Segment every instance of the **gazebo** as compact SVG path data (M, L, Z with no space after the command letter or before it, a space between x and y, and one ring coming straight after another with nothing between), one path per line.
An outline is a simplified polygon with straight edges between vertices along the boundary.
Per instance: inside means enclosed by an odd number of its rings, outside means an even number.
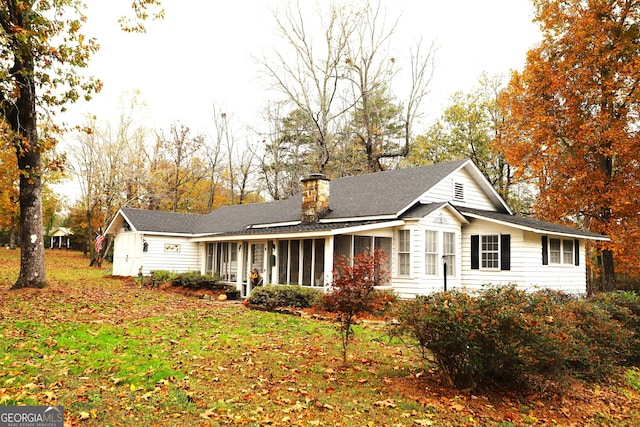
M73 233L69 228L63 227L56 227L50 234L50 249L70 249L70 237Z

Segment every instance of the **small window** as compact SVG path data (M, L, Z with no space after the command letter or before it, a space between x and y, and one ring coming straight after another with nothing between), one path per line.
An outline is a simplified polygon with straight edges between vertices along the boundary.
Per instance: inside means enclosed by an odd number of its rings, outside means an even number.
M573 255L574 242L571 240L563 240L562 260L563 264L573 264L574 262L574 253Z
M425 274L427 275L434 276L438 274L438 231L427 230L425 233Z
M561 239L549 239L549 255L550 263L555 264L561 264Z
M499 261L500 257L499 246L499 235L482 235L481 238L481 264L482 268L499 268Z
M577 265L575 258L575 242L572 240L568 240L549 238L548 241L548 258L549 264ZM544 265L544 258L543 263Z
M456 246L455 233L449 232L443 232L443 252L444 260L447 264L447 276L455 277L455 258Z
M461 183L454 183L454 199L460 201L464 201L465 197L464 196L464 185Z
M403 275L408 276L410 273L410 230L400 230L398 233L399 240L398 245L398 271L399 275Z

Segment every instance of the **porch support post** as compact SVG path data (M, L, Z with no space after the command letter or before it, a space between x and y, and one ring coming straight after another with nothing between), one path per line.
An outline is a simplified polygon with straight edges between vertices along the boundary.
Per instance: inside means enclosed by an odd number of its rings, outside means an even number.
M324 272L324 286L325 290L331 283L333 279L333 268L334 240L334 236L326 236L325 241Z

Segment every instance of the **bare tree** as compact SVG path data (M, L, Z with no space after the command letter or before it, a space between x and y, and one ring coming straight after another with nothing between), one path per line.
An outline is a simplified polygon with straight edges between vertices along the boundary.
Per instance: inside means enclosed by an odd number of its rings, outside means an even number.
M214 126L214 135L210 135L209 139L205 139L205 143L203 147L205 159L207 164L208 180L207 209L209 213L213 210L216 204L216 197L220 184L220 177L221 159L222 153L221 148L224 138L224 128L222 125L222 110L214 104L212 117Z
M255 151L255 155L258 160L261 179L268 194L275 200L285 199L296 194L300 188L300 179L309 173L315 172L308 167L306 160L309 145L313 145L310 136L301 127L298 119L304 119L305 114L296 109L286 117L282 103L272 102L266 108L264 118L268 126L268 132L263 135L262 148L261 152Z
M382 1L368 2L355 17L357 21L356 30L348 43L345 77L350 81L351 102L354 106L350 127L357 143L362 148L365 165L365 172L375 172L385 168L384 159L395 159L407 156L412 138L412 127L423 99L427 93L433 70L434 49L433 44L424 55L420 52L421 44L417 44L415 51L410 54L410 68L409 93L405 101L406 107L399 102L392 91L393 82L400 70L400 65L395 57L391 55L391 42L399 24L396 18L390 25Z
M286 101L292 105L292 109L298 110L306 116L313 129L314 156L310 161L317 172L323 172L329 162L331 150L337 129L336 119L347 110L341 104L342 61L347 47L347 41L354 29L344 10L331 3L327 12L327 19L317 23L322 36L320 41L315 40L311 35L313 31L309 31L307 24L313 22L315 17L324 16L324 12L318 9L308 16L304 15L300 1L281 12L273 12L278 32L293 52L294 60L278 49L273 52L273 60L262 59L261 63L276 90L284 95Z
M205 176L203 171L192 168L192 162L202 147L204 138L200 135L193 137L191 136L189 127L179 123L175 123L170 126L170 138L165 137L164 133L161 131L158 139L168 161L166 165L167 168L164 173L168 177L170 197L171 210L175 212L178 211L180 203L188 188L192 186Z
M313 132L315 147L314 164L316 171L324 172L328 168L339 175L382 170L391 162L407 155L413 138L412 129L432 76L434 55L433 45L425 52L421 52L421 42L409 54L409 93L401 100L396 94L396 77L402 69L402 63L391 54L393 37L397 31L399 19L389 20L382 0L367 0L345 7L331 1L325 10L319 8L307 15L299 2L274 15L278 31L294 55L285 57L286 50L275 51L276 61L263 60L262 63L275 89L282 93L292 111L299 111L309 118L309 132ZM319 42L311 36L320 30L322 37Z
M135 93L131 98L122 97L120 105L121 111L118 122L114 128L110 123L100 124L95 116L87 116L83 132L79 134L70 151L71 155L69 168L76 177L80 185L81 201L87 225L86 236L86 243L91 259L91 265L101 265L106 251L97 252L92 243L96 233L101 233L120 206L129 204L139 199L140 195L138 187L142 161L139 149L143 146L146 133L143 127L137 126L135 114L143 104ZM109 242L104 245L105 249Z

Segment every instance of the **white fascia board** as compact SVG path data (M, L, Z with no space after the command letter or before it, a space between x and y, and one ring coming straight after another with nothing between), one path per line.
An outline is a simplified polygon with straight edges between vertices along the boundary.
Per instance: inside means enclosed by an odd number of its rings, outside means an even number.
M362 221L368 221L387 220L396 219L398 215L385 215L362 217L351 217L343 218L321 219L318 221L321 223L328 223L326 224L335 223L351 222Z
M461 169L469 167L472 169L469 172L475 179L477 183L493 196L500 204L509 214L513 215L513 211L512 211L504 200L491 184L479 168L475 164L474 162L469 159L469 160L459 167L454 173Z
M359 232L399 226L406 224L404 220L397 220L382 223L370 224L365 225L324 230L300 232L269 233L261 234L247 234L225 235L217 236L213 235L194 237L190 241L199 242L235 241L239 240L256 241L282 239L311 238L332 236L339 234Z
M448 202L445 203L445 204L440 207L436 209L428 215L426 216L428 217L438 212L444 208L445 208L454 214L455 217L459 219L459 221L463 224L469 224L469 222L455 207L455 206Z
M276 227L293 226L298 225L302 222L300 221L292 221L288 222L279 223L261 224L254 224L249 227L252 229L259 229L272 227Z
M358 232L367 231L385 228L394 227L405 225L405 220L394 220L396 221L391 221L379 223L363 225L330 230L330 234L333 235Z
M104 234L115 234L115 229L114 231L110 231L112 227L116 224L115 223L119 216L120 216L128 223L131 228L132 231L137 231L130 221L121 209L119 209L117 213L107 227Z
M483 220L508 227L515 228L543 235L554 235L578 239L582 239L602 241L610 241L610 238L603 236L587 236L578 234L557 232L535 228L530 227L509 222L497 220L480 215L469 213L465 213L465 216Z
M195 242L209 242L232 241L246 240L247 241L258 241L280 239L305 238L322 237L329 235L331 230L322 230L324 231L306 232L269 233L259 234L240 234L216 236L204 236L190 239Z
M190 238L194 235L185 233L159 232L141 231L137 231L134 233L138 234L150 236L160 236L179 237Z

